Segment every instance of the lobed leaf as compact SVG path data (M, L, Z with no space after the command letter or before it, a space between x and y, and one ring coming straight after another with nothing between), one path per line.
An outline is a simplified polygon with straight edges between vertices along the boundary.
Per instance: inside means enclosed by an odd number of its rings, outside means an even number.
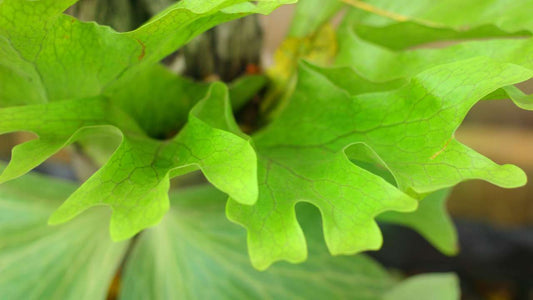
M518 4L503 0L489 3L485 1L472 1L465 5L452 0L435 2L423 1L412 1L408 3L395 3L376 0L367 2L363 5L360 1L345 1L357 8L349 11L338 32L340 49L337 64L353 67L359 75L379 81L408 81L422 72L448 64L464 62L475 59L489 58L499 63L507 63L521 66L528 70L532 70L531 59L531 25L523 8L533 5L531 1ZM404 214L396 213L387 213L381 216L385 220L393 215L393 222L410 226L419 232L446 255L456 253L455 233L439 200L435 201L432 195L422 201L417 212ZM509 84L484 96L483 99L511 99L521 108L530 109L531 98L515 87ZM363 154L367 159L380 162L380 158L372 158L367 154ZM480 41L457 43L459 40L477 39ZM440 43L427 46L431 41ZM425 215L431 210L432 217ZM449 148L447 141L444 148ZM525 183L524 175L513 178L522 177ZM455 9L461 4L461 9Z
M479 24L492 24L503 27L511 20L510 16L523 14L523 10L519 10L517 6L508 5L503 9L510 14L499 14L500 18L488 19L483 18L483 13L496 13L491 9L482 9L478 6L485 6L489 3L476 1L466 11L455 10L460 16L437 14L463 24L467 29L458 29L449 24L433 25L415 17L404 20L397 20L370 13L352 10L344 20L339 30L339 54L337 58L337 65L344 65L353 67L362 75L373 80L382 81L411 77L425 70L439 65L482 56L532 69L533 39L529 38L533 29L528 22L517 18L516 26L508 25L513 28L517 26L527 31L513 32L499 31L491 27L481 27L471 30L472 23L479 17ZM416 0L412 5L412 13L416 15L423 14L428 11L452 10L455 6L448 1L431 4ZM523 96L518 96L520 91L507 95L506 90L496 91L510 98L521 108L529 109L531 100ZM446 47L411 49L407 48L429 42L444 42L451 45ZM459 40L463 38L482 39L481 41L465 42L457 44L448 42L445 40ZM426 9L431 5L439 8ZM383 27L383 22L389 25ZM420 4L424 9L418 8ZM393 5L395 9L401 9Z
M292 0L264 0L251 2L243 0L181 1L169 7L144 25L130 32L119 33L108 27L82 22L62 13L76 0L52 0L29 1L8 0L0 2L0 55L0 77L9 88L0 91L0 106L7 107L0 110L0 134L18 131L34 132L38 138L14 148L11 162L0 176L0 182L8 181L24 174L64 147L78 140L84 140L84 145L90 147L90 139L96 132L121 138L120 145L103 167L69 198L51 218L50 222L55 224L69 220L90 206L108 204L113 210L111 232L114 239L124 239L159 221L168 208L168 187L170 178L200 168L211 182L243 203L252 204L257 199L256 156L248 139L234 123L227 89L219 84L212 85L205 100L198 102L208 91L208 87L179 78L154 64L200 33L220 23L255 13L267 14L280 5L293 2ZM241 87L233 89L241 99L248 92Z
M326 242L332 254L347 254L381 247L381 236L373 218L386 210L411 211L416 208L416 201L401 192L380 177L354 165L346 158L379 161L391 171L400 190L417 197L451 186L468 179L483 179L503 187L515 187L525 184L524 172L512 165L498 165L454 139L453 134L471 107L482 98L497 89L530 78L533 74L529 69L483 57L478 57L432 68L413 77L405 86L389 91L352 95L349 90L335 84L353 76L348 68L331 71L306 64L301 64L296 89L282 115L263 131L253 137L259 160L259 200L252 208L230 201L228 205L228 217L247 228L250 254L254 265L262 270L275 260L284 259L293 262L303 261L306 256L305 240L295 216L294 205L301 201L310 202L319 208L322 214Z
M169 140L161 141L148 138L131 118L102 97L71 101L7 108L0 110L0 133L23 130L34 132L40 138L14 148L11 162L0 176L0 181L4 182L22 175L39 164L62 147L73 142L81 136L96 130L117 131L123 136L123 142L106 164L87 181L52 215L50 222L55 224L67 221L89 207L100 204L108 204L114 211L111 222L111 233L114 239L126 239L144 228L157 224L168 209L169 178L200 168L209 180L220 189L227 192L244 204L255 203L257 196L256 155L247 138L239 132L231 114L231 107L225 85L214 84L206 97L191 110L187 123L177 136Z

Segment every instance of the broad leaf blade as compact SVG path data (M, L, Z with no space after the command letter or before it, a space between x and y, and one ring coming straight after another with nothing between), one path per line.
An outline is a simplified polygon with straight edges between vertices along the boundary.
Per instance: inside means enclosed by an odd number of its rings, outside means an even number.
M381 237L373 219L378 214L387 210L409 211L415 208L413 200L377 176L367 172L350 163L343 152L350 146L362 144L370 148L393 174L400 190L418 197L425 194L448 187L469 179L482 179L504 187L515 187L525 184L525 174L514 165L498 165L454 139L453 134L471 107L478 101L496 89L528 79L533 75L531 70L512 64L483 57L478 57L432 68L415 76L405 85L395 90L373 93L351 95L351 90L335 83L346 77L353 77L349 68L332 72L307 64L301 64L298 84L288 106L281 116L263 131L253 137L259 157L259 201L252 207L246 207L230 201L228 208L228 217L248 229L249 249L254 265L261 269L266 268L271 262L282 259L294 262L302 261L307 256L304 237L295 218L294 205L301 201L309 202L321 209L327 245L333 254L346 254L381 247Z
M216 186L245 204L253 204L257 199L256 157L255 152L246 137L238 132L231 114L231 109L226 88L220 84L214 84L204 100L200 101L190 113L188 122L176 137L168 141L158 141L142 136L124 136L122 143L104 167L83 184L51 217L50 222L55 224L67 221L86 209L97 204L106 204L111 206L114 212L111 222L111 235L117 240L130 237L141 230L158 223L168 209L168 197L169 179L179 174L178 169L187 168L188 172L195 169L201 169L207 178Z
M107 294L108 288L126 250L127 243L113 243L108 236L106 211L101 209L90 211L71 223L56 227L47 226L46 221L50 213L60 204L61 200L77 188L73 184L36 175L29 175L0 186L0 270L0 290L3 298L11 299L104 299Z
M232 117L227 88L221 84L213 84L205 98L197 103L190 113L186 125L173 139L161 141L147 137L135 121L105 98L101 97L36 105L7 108L0 110L0 117L4 120L0 125L0 134L15 131L30 131L38 135L39 139L14 147L12 159L6 170L0 176L0 181L6 181L22 175L63 147L90 133L102 132L122 135L122 143L105 165L76 191L52 217L50 222L55 224L67 221L89 207L100 204L109 204L114 211L110 229L114 239L128 238L144 228L156 224L168 209L168 199L167 194L170 178L199 168L213 184L242 203L253 204L257 198L256 155L247 137L240 132ZM135 104L151 101L142 97Z

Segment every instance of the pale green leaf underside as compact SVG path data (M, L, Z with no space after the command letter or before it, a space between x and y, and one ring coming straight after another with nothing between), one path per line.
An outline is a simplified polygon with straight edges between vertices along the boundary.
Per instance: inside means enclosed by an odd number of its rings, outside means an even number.
M128 238L143 229L158 223L168 208L168 197L169 179L180 173L180 169L185 168L189 171L200 168L207 178L217 187L243 203L252 204L257 199L256 155L247 138L238 132L232 116L227 90L223 84L214 84L205 98L191 110L187 123L177 136L170 140L160 141L147 137L128 116L104 98L100 97L47 104L7 108L0 110L0 133L19 131L32 131L40 137L14 148L11 162L0 176L0 183L22 175L45 160L52 154L81 136L96 131L117 131L123 135L122 143L106 164L78 189L51 217L50 223L59 223L69 220L90 206L105 204L112 207L111 232L114 239Z
M298 208L299 218L309 237L310 257L305 263L296 265L285 263L277 264L265 271L259 272L251 267L245 249L246 234L243 230L228 222L224 216L223 211L225 196L211 187L202 186L171 194L172 208L160 225L143 233L134 248L125 268L120 299L126 300L141 299L291 299L382 299L390 292L406 294L404 290L413 289L412 298L422 291L417 287L412 288L409 279L398 284L377 264L365 256L361 255L349 257L331 257L323 245L320 235L320 223L318 213L308 205ZM442 284L431 279L431 288L442 288ZM445 285L452 289L447 293L459 291L456 286Z
M47 219L64 197L75 190L75 185L35 175L28 175L24 177L0 186L0 293L4 299L50 300L55 299L84 299L88 300L105 299L109 286L126 250L127 242L115 243L110 240L107 227L108 214L105 209L98 209L84 214L72 222L54 227L47 226Z
M385 294L383 298L385 300L402 300L421 299L444 300L460 300L460 295L459 280L455 274L449 273L443 273L441 274L427 274L417 275L407 279Z
M144 232L136 243L122 271L120 299L277 299L382 299L390 294L415 295L429 292L410 282L424 280L420 276L398 283L379 265L365 256L332 258L324 248L319 235L319 219L315 210L308 206L300 207L300 220L309 235L312 249L309 261L301 265L279 264L264 272L258 272L250 266L245 249L245 232L226 220L223 211L226 196L210 186L201 186L171 194L172 209L161 224ZM60 226L47 227L45 223L48 215L61 200L76 188L74 184L32 174L23 177L0 186L0 267L0 289L2 296L12 299L44 300L61 299L105 299L113 277L125 255L127 243L111 243L106 232L107 223L105 210L99 209L85 213L74 221ZM427 286L433 289L440 287L432 278Z
M307 263L297 265L281 263L263 272L259 272L250 266L249 259L246 253L246 233L237 226L228 222L224 215L225 196L211 187L194 187L171 195L172 207L160 225L143 233L132 252L125 269L121 299L290 299L379 299L383 293L391 288L394 283L382 268L365 256L345 257L332 258L324 248L320 236L314 235L310 242L312 252ZM315 211L301 210L303 217L310 218L307 229L315 231L319 229Z

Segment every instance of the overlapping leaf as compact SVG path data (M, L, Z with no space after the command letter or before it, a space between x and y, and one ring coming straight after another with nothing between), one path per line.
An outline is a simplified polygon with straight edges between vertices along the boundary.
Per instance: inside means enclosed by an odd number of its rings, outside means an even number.
M115 239L127 238L142 229L158 222L168 207L167 191L170 177L200 168L213 184L245 203L252 204L256 199L256 157L246 136L242 135L233 120L227 92L221 85L214 85L205 100L197 104L207 91L207 87L176 78L154 64L200 33L220 23L254 13L268 13L277 7L292 1L268 0L252 2L242 0L181 1L171 6L141 27L130 32L120 33L98 24L81 22L61 12L77 1L71 0L57 0L28 1L8 0L0 2L0 76L4 88L0 89L0 106L9 107L0 110L0 134L25 130L35 133L39 138L18 146L13 151L12 161L0 177L1 182L15 178L32 169L60 149L79 139L97 132L118 135L123 141L105 166L90 178L52 217L51 223L65 222L91 205L108 204L114 209L110 230ZM180 131L172 140L158 141L151 137L168 138Z
M521 66L529 70L533 70L532 41L529 37L532 30L530 19L527 15L528 7L533 9L533 2L525 1L519 4L504 0L495 2L471 1L466 5L453 0L433 2L427 1L412 1L405 3L374 0L363 3L359 1L344 1L358 9L350 10L338 32L340 48L337 64L352 67L362 76L379 81L407 81L414 76L426 70L450 63L458 63L474 59L489 58L500 63L507 63ZM445 210L440 201L428 199L423 200L418 212L407 214L392 213L384 215L383 219L411 227L420 232L434 245L444 253L449 254L454 253L456 249L453 225L447 220ZM484 99L502 99L511 98L518 107L531 110L531 97L526 95L513 85L503 87L485 96ZM442 42L431 47L413 48L431 42ZM457 44L458 40L478 39L478 41ZM427 212L431 212L432 217L428 217Z
M131 236L141 230L158 222L168 209L168 198L169 178L185 172L200 168L213 184L242 203L253 204L257 198L256 156L248 140L239 131L232 117L226 88L220 84L214 84L207 96L192 109L187 123L177 136L170 140L164 141L153 140L145 135L128 116L104 98L100 97L38 105L7 108L0 111L1 120L0 133L24 130L36 133L40 138L18 146L13 151L12 161L1 176L0 182L18 177L37 165L52 154L88 131L101 130L119 130L124 140L105 166L84 183L54 214L50 221L54 224L68 220L89 207L98 204L109 204L114 211L111 222L111 234L116 239L123 239Z
M408 5L400 6L382 1L373 1L375 5L393 14L405 14L409 17L397 19L377 14L376 12L366 12L353 9L346 17L338 32L340 49L336 64L350 66L366 77L374 80L381 81L403 78L409 78L425 70L443 64L455 62L480 56L489 57L498 61L516 64L533 70L533 39L527 37L531 35L533 28L524 14L528 7L533 8L533 2L529 1L518 6L503 0L497 5L483 1L473 1L471 6L457 11L454 1L445 1L431 4L424 1L414 1ZM442 48L412 50L404 48L431 42L462 39L460 38L483 39L482 41L466 42ZM511 98L519 107L530 110L532 101L511 87L497 91L500 97ZM495 18L486 18L486 14L495 14ZM453 11L453 13L445 14L441 11ZM487 98L492 99L496 95L491 95ZM501 9L493 9L501 6Z
M378 248L382 238L372 218L386 210L408 211L415 208L415 202L379 177L351 164L347 157L380 162L391 171L400 189L416 196L451 186L468 179L483 179L504 187L515 187L525 184L525 174L517 166L496 164L454 139L453 134L473 104L496 89L525 80L533 76L533 71L519 66L479 56L456 63L444 64L416 75L406 85L391 91L352 95L350 90L336 84L354 76L351 69L330 70L317 68L307 64L301 66L296 90L283 114L266 129L253 138L259 157L259 201L251 208L230 201L228 208L229 217L248 229L249 249L254 265L263 269L274 260L302 261L305 257L305 241L295 216L294 205L300 201L310 202L321 210L327 244L333 254L349 253Z

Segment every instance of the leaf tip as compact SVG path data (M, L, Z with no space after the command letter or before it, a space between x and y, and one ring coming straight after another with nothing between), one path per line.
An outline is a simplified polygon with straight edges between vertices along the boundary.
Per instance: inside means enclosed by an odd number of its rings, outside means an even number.
M503 188L518 188L523 186L527 184L527 175L522 169L515 165L509 164L504 165L500 166L500 172L498 172L499 176L488 182L490 182Z
M308 257L307 250L305 252L293 257L284 257L274 258L260 257L250 254L250 260L252 265L256 270L261 271L265 271L276 262L283 261L287 262L291 264L298 264L302 263L306 261Z
M17 170L17 169L14 165L13 161L14 160L10 161L6 168L2 170L0 168L0 184L2 184L7 182L18 178L27 173L27 171L22 169L21 170Z
M59 225L69 220L63 216L65 215L59 214L58 214L56 210L48 219L47 224L52 226Z

